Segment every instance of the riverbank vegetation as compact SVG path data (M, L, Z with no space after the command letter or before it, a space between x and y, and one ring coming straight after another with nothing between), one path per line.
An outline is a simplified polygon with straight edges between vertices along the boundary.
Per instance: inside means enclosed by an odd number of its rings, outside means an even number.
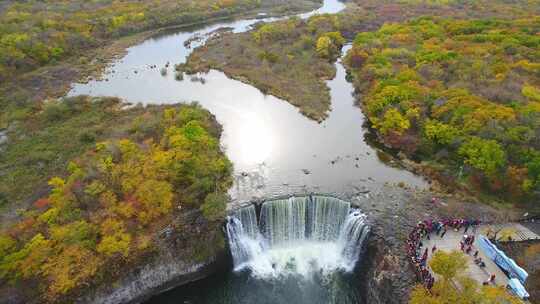
M252 84L263 92L282 98L299 108L303 114L317 121L323 121L330 109L330 95L325 80L331 79L335 74L333 63L341 53L341 49L345 41L340 32L341 24L336 15L318 15L305 20L294 18L283 21L264 24L260 24L252 31L238 34L224 33L208 41L206 45L195 50L189 57L186 65L178 67L191 73L202 72L212 69L222 70L229 76Z
M434 18L420 18L401 24L386 24L376 32L358 34L347 59L356 87L362 95L362 106L375 130L386 145L400 150L412 157L443 167L460 182L512 201L537 202L540 189L540 177L538 169L540 162L540 107L539 41L538 34L540 27L539 18L512 20L453 20Z
M463 19L482 18L497 18L508 19L525 18L537 16L540 11L540 1L536 0L513 0L509 1L501 0L352 0L354 4L364 10L368 11L372 17L380 22L401 22L421 16L443 16L449 18Z
M9 202L21 201L43 193L47 188L46 183L49 178L63 171L68 161L80 155L93 146L96 142L119 135L125 135L130 127L131 121L146 111L154 111L137 107L122 111L122 105L120 100L116 98L93 98L85 96L80 96L36 105L28 110L28 118L20 121L16 127L10 130L8 144L2 146L2 152L0 158L3 179L0 185L1 200L0 207L7 207Z
M225 215L227 196L226 191L230 187L232 166L221 150L219 142L220 129L211 114L197 105L181 105L134 110L122 133L105 140L96 140L88 151L72 159L67 166L66 172L49 180L50 191L34 201L33 208L26 210L18 221L4 228L0 235L0 283L16 284L18 290L27 290L21 286L37 286L36 292L28 291L28 297L38 296L46 302L61 302L83 293L85 289L107 280L111 281L122 272L123 267L135 265L156 251L157 232L174 222L175 231L190 242L181 251L187 251L186 261L204 259L218 249L223 249L224 244L220 228ZM85 106L92 107L85 100L61 101L56 107ZM195 227L181 221L184 214L195 214L199 219ZM106 100L93 100L95 104L111 102Z

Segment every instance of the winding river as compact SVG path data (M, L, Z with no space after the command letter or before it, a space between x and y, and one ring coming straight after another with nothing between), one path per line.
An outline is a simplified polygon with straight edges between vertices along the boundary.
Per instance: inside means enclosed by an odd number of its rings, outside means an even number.
M387 182L393 183L404 182L412 186L424 187L425 183L422 179L406 171L388 166L379 159L377 151L365 142L364 116L359 108L354 105L353 86L345 80L346 71L340 63L336 64L337 76L327 83L331 90L332 108L328 118L320 124L301 115L296 108L284 101L272 96L265 95L254 87L229 78L223 72L212 70L208 74L196 75L205 81L197 81L186 75L182 81L175 80L173 64L184 62L193 49L184 46L184 42L193 37L206 37L210 33L222 27L232 28L234 32L247 31L259 18L219 23L197 29L168 31L130 48L124 57L112 63L101 80L95 80L82 84L73 84L69 95L117 96L133 103L158 104L196 101L213 113L224 128L222 143L227 155L234 165L235 181L230 191L233 201L240 202L256 197L269 197L292 193L320 192L341 193L375 189ZM345 7L339 0L325 0L323 6L316 11L299 15L304 19L316 13L337 13ZM167 75L162 76L159 69L170 63ZM204 39L192 43L193 48L204 43ZM262 19L271 22L278 18ZM157 68L149 67L157 64Z
M159 104L197 101L212 112L224 128L222 143L227 155L234 165L235 182L230 191L233 201L239 203L257 197L270 197L293 193L323 192L334 193L348 193L374 191L384 184L402 182L415 187L426 187L423 180L407 171L389 166L379 159L379 152L365 142L367 131L363 126L365 118L360 109L354 105L353 86L345 80L346 72L341 62L336 62L337 76L326 83L331 90L332 108L328 118L320 124L301 115L295 107L275 97L262 94L257 88L229 78L220 71L212 70L208 73L175 80L173 65L184 62L192 50L183 43L194 37L203 37L190 45L196 47L202 44L209 33L226 26L236 32L248 31L260 18L214 24L195 29L167 31L128 49L124 57L112 63L102 79L74 85L68 95L117 96L132 103ZM360 282L352 271L358 254L340 264L334 261L343 258L344 246L341 237L315 244L302 232L302 239L292 242L305 245L287 248L264 246L262 240L252 237L247 243L254 241L263 254L261 260L249 260L251 270L222 272L202 281L183 286L152 299L151 303L361 303L362 296L358 294ZM232 215L227 227L230 239L241 239L243 229L258 230L256 219L251 225ZM340 205L341 222L332 222L331 226L347 231L342 225L351 216L359 218L359 214L343 202L334 202L320 210L332 210ZM285 207L293 203L286 201L265 208L274 210L278 222L281 214L296 220L312 207L293 212ZM298 16L305 18L318 13L337 13L345 7L339 0L325 0L321 9ZM311 268L316 263L323 265L306 275L305 271L290 271L290 267ZM265 273L273 275L261 277L252 273L262 264ZM261 227L260 235L266 234L267 241L272 239L266 227ZM162 75L159 70L170 62L167 75ZM231 248L243 252L244 248L231 241ZM258 222L268 221L268 217L261 216ZM337 214L329 214L329 219L335 219ZM303 225L293 231L304 231ZM268 18L263 21L272 21L278 18Z

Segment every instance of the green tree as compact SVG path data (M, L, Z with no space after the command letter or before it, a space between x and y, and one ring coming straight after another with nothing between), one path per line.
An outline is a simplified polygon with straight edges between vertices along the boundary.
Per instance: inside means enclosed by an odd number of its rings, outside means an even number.
M340 32L328 32L323 35L331 39L333 45L337 47L339 50L343 46L346 41L344 37L342 36Z
M409 304L444 304L445 302L441 299L437 297L435 297L421 284L417 284L412 291L410 297Z
M481 290L482 299L480 303L483 304L522 304L523 302L516 297L510 294L501 286L496 287L494 286L483 286Z
M32 239L25 244L23 248L4 257L0 264L0 277L4 277L8 276L15 279L22 278L30 278L39 275L42 264L45 263L52 253L52 243L43 236L43 234L36 234Z
M12 238L6 235L0 235L0 260L14 249L16 245L16 241Z
M328 59L333 59L340 54L339 53L345 41L340 32L327 32L319 37L316 44L316 51L319 56Z
M228 199L227 195L222 193L209 193L206 197L203 203L200 208L203 214L206 219L212 222L221 221L225 218L226 212L226 206Z
M460 133L458 129L450 125L442 123L438 121L434 120L428 120L424 126L424 133L427 138L438 144L446 145L451 143L457 138Z
M159 216L168 213L172 207L174 195L172 185L165 181L159 181L150 179L146 179L140 184L135 193L135 196L139 202L143 205L144 209L139 212L138 217L142 223L147 224Z
M412 291L409 301L410 304L517 304L522 303L518 298L508 293L504 287L486 286L480 287L476 281L470 278L459 277L457 284L451 284L446 281L436 281L431 291L426 290L424 286L419 284ZM455 286L459 286L457 290Z
M47 279L50 283L47 291L50 298L54 298L58 295L64 294L76 287L83 287L83 284L88 284L89 282L99 269L101 261L94 252L86 248L75 245L64 248L55 259L49 259L47 263L43 265L42 270L45 275L47 275Z
M537 154L539 155L533 156L531 160L526 163L527 168L529 177L530 177L529 181L530 185L529 187L531 188L533 187L540 188L540 153Z
M540 101L540 89L530 85L524 85L522 89L522 93L523 95L531 100L536 101Z
M64 225L60 225L51 227L50 230L51 239L57 242L64 244L77 244L84 245L91 248L95 245L96 231L95 227L84 220L80 220Z
M483 172L489 176L492 176L506 164L506 152L496 140L487 140L477 137L472 137L464 144L459 149L459 154L463 157L465 163Z
M287 35L290 29L286 24L268 23L263 25L252 34L255 41L259 44L263 44L267 42L270 42L275 40L280 39Z
M279 61L279 56L267 50L264 51L258 54L258 58L263 62L267 62L271 64L273 64Z

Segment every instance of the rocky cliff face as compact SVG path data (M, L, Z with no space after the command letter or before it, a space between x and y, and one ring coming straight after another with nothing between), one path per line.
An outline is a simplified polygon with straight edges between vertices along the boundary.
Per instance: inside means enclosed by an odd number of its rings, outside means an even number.
M364 295L364 303L373 304L398 304L407 303L410 291L415 283L415 275L407 259L404 247L406 239L410 230L421 217L426 214L426 210L422 205L423 195L398 187L389 185L365 194L358 194L350 200L368 215L369 224L371 228L371 233L363 255L358 266L357 273L362 283L360 294Z
M362 292L365 296L365 303L374 304L398 304L407 303L410 287L414 285L414 275L406 260L402 255L393 253L388 247L384 240L373 234L372 235L364 255L360 267L362 274L364 284Z
M169 226L158 233L154 242L155 252L146 260L139 262L137 267L125 267L125 272L115 276L117 279L113 282L107 282L85 292L83 296L77 299L76 303L87 304L105 304L140 303L156 295L178 286L202 279L218 271L225 271L230 264L231 260L228 249L224 242L221 225L208 225L197 210L179 215Z
M143 266L128 270L125 276L116 282L112 284L100 287L89 295L79 299L78 303L101 303L105 304L132 303L140 303L158 294L178 286L191 282L202 279L223 268L227 263L228 257L224 250L202 262L197 263L193 262L186 262L176 254L174 250L162 250L159 254L154 257L151 262Z

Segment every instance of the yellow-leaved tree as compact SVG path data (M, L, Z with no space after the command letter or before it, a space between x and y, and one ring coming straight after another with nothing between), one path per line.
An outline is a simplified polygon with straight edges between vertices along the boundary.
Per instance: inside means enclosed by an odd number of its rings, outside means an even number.
M517 304L522 302L519 299L507 292L503 286L480 286L478 282L468 277L460 275L466 268L466 257L462 252L454 251L449 253L442 251L438 251L434 256L430 262L431 269L443 279L437 280L429 292L421 283L414 287L410 297L409 304Z
M457 251L453 251L449 253L441 250L435 253L429 264L429 265L434 272L442 277L448 281L454 278L458 273L458 272L463 271L467 268L466 263L466 258L462 252Z

